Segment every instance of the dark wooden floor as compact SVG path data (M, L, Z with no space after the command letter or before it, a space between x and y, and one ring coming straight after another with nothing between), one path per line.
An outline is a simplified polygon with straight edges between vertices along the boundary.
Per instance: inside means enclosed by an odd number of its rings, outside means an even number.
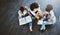
M60 17L59 16L60 14L58 13L56 13L57 20L56 25L55 23L52 27L51 25L51 28L50 28L46 31L42 33L42 32L38 30L39 28L38 24L37 26L36 24L36 20L33 20L33 30L32 34L29 30L28 23L27 25L19 26L18 20L18 16L17 12L19 9L19 8L22 4L23 0L0 0L0 35L60 35L60 20L59 22L60 18L59 20ZM60 10L60 5L58 8L56 5L57 10L56 8L57 12L59 10L60 12L59 8ZM35 23L34 24L34 22L35 22ZM58 14L59 14L59 15L58 15Z

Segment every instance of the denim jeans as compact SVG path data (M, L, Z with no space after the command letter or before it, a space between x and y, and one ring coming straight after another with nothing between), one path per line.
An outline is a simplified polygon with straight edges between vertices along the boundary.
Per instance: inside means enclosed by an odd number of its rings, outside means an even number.
M46 29L45 28L46 23L47 25L47 21L43 21L43 23L40 30Z
M32 22L29 22L29 26L32 26Z

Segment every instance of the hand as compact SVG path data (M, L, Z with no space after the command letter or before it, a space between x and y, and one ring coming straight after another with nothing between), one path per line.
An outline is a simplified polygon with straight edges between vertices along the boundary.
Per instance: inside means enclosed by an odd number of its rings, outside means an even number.
M32 16L32 14L28 14L31 16Z
M46 12L44 13L49 14L49 12Z

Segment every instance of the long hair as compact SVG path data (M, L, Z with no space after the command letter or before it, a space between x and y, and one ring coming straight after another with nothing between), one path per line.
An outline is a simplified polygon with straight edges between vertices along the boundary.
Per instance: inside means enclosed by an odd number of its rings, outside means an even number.
M23 6L21 6L20 9L23 14L24 9L25 10L27 9Z

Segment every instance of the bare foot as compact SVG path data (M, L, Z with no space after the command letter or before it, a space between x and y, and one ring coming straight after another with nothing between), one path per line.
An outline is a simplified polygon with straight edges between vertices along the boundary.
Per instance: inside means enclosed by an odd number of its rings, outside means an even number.
M30 26L30 31L32 31L32 26Z

